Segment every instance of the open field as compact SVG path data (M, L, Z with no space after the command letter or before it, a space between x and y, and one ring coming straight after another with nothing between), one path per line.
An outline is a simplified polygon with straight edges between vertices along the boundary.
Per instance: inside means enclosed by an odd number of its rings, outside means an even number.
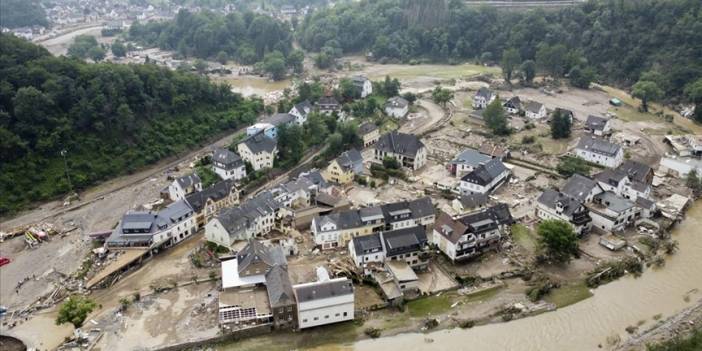
M217 82L221 82L229 84L234 92L240 93L244 96L249 96L256 95L262 97L271 92L284 90L285 88L289 88L292 83L289 79L278 81L273 81L268 78L248 75L240 76L234 74L222 76L212 74L211 79Z

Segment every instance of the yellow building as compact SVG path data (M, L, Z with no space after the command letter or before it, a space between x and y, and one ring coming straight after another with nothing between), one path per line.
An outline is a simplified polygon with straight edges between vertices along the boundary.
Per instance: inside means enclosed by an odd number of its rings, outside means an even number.
M360 175L363 171L363 160L360 152L354 149L352 149L343 153L337 158L330 162L324 173L324 178L328 181L343 185L352 183L356 174Z
M379 128L374 124L369 122L361 125L358 129L358 133L359 137L363 140L364 147L367 147L377 142L380 136Z

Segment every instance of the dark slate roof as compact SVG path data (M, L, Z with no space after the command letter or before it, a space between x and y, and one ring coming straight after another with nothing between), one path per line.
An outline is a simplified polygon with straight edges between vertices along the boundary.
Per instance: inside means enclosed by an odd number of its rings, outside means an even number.
M275 211L281 207L280 203L276 201L270 191L266 191L248 200L238 207L228 208L222 211L217 218L230 235L235 235L241 230L251 225L255 219L263 215L266 215Z
M176 179L176 180L180 186L184 189L188 187L192 186L195 184L201 183L201 179L200 178L197 174L192 174L184 176L177 178Z
M250 149L252 153L257 154L265 151L266 152L271 153L276 148L277 144L276 140L270 138L263 133L259 133L249 137L242 142Z
M317 105L327 107L336 108L340 106L339 102L337 101L335 97L331 96L322 96L317 103Z
M591 152L607 156L612 157L616 155L620 149L619 145L611 143L603 139L586 136L582 136L577 146L577 149L587 150Z
M216 202L230 195L235 183L233 179L221 181L201 191L190 194L186 196L185 200L195 212L200 212L206 204L208 199L211 199Z
M563 193L572 197L582 203L584 203L588 195L592 190L594 188L599 186L595 181L579 174L574 174L569 178L567 182L564 186L562 190Z
M520 98L518 96L514 96L504 103L503 106L508 107L519 109L520 109L522 105L521 102Z
M483 186L487 185L500 175L508 170L504 165L499 159L496 158L478 166L471 172L462 177L461 180L477 184Z
M565 194L556 191L551 189L546 189L540 196L537 201L542 204L550 208L555 209L559 201L563 207L563 214L567 216L571 216L581 207L581 203L577 200Z
M347 295L353 294L353 286L351 280L346 279L342 280L336 280L320 282L307 285L299 286L294 287L298 302L299 303Z
M312 104L308 101L310 100L306 100L297 104L292 107L295 109L303 115L305 115L312 111Z
M277 113L273 115L268 117L267 117L260 121L263 123L268 123L275 126L279 126L284 124L288 124L292 122L296 119L295 116L292 115L288 113Z
M357 75L352 77L351 76L351 80L354 85L360 87L362 87L368 79L367 77L361 75Z
M286 266L280 265L274 265L265 275L266 284L265 283L271 307L274 308L291 305L295 303L295 299L294 294Z
M369 133L378 129L378 126L373 123L369 122L366 122L358 127L358 132L360 135L364 135Z
M315 169L308 172L299 174L297 178L305 178L309 180L312 184L316 185L320 188L326 188L329 186L328 184L321 174L319 170Z
M492 157L479 152L479 151L472 149L466 149L460 153L455 159L450 162L453 164L464 164L469 165L473 167L477 167L477 166L490 160Z
M604 117L592 115L589 115L586 121L586 128L592 130L604 130L604 128L608 122L608 119Z
M419 150L425 147L418 137L412 134L399 133L393 130L392 132L382 135L374 147L378 150L398 154L414 158Z
M462 236L469 233L478 234L486 231L495 229L500 225L510 225L515 222L507 205L508 204L500 203L494 206L468 214L460 218L454 219L447 214L442 212L436 222L434 228L438 233L454 243L458 242Z
M636 205L641 208L645 209L649 209L655 204L652 200L639 196L638 196L635 202Z
M285 255L281 247L277 245L273 246L267 246L255 239L250 239L247 245L242 250L237 253L238 267L238 271L241 272L246 271L250 265L262 262L269 267L269 269L277 265L287 266Z
M543 106L541 103L534 101L530 101L526 104L525 109L525 110L533 113L538 113Z
M398 108L403 108L408 106L409 102L405 99L399 96L396 96L391 98L386 101L385 107Z
M632 208L635 205L629 200L619 196L612 192L609 191L596 195L594 200L602 205L615 212L620 213Z
M631 160L627 160L621 165L617 169L625 173L630 177L632 181L647 182L647 177L652 171L651 167L643 163Z
M608 184L613 186L617 186L623 179L627 178L627 174L617 169L606 169L601 172L595 175L594 177L597 181Z
M333 223L337 226L337 230L341 229L345 229L359 227L362 225L358 210L352 210L348 211L344 211L327 215L321 217L315 222L317 226L317 230L321 230L320 228L327 223Z
M487 88L483 87L481 87L476 93L475 95L481 97L483 97L488 100L495 94L492 91Z
M427 243L426 233L424 227L418 226L412 227L399 229L392 231L383 232L382 235L384 247L387 255L392 256L416 251L422 249Z
M224 164L226 170L230 170L239 166L243 164L243 162L239 155L227 149L218 148L214 151L213 156L213 161L219 163Z
M374 252L378 252L382 250L383 246L381 242L380 233L375 233L373 234L355 237L352 239L355 252L356 256L358 256Z
M346 171L352 170L359 175L363 170L363 159L361 154L358 150L354 149L350 149L342 153L336 160L339 165Z
M477 194L461 195L459 200L465 208L474 208L482 206L486 204L488 200L488 194L483 194L475 193Z
M435 215L434 207L429 196L411 201L404 201L382 205L381 207L386 223L393 223L392 215L393 213L404 212L409 212L412 219L417 219L433 215Z

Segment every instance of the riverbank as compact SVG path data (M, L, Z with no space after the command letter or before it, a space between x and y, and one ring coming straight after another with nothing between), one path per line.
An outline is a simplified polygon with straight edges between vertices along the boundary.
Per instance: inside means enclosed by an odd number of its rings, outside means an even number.
M616 350L619 351L643 351L647 349L647 345L658 344L677 338L685 338L689 337L696 331L702 329L702 298L696 304L667 319L656 324L654 327L636 335L629 340Z

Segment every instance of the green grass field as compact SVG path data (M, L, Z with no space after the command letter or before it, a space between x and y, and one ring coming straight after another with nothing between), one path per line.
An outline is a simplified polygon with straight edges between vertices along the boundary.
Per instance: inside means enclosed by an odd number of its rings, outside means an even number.
M465 63L460 65L442 65L432 64L410 65L403 65L391 64L374 66L368 74L370 79L375 80L383 78L387 75L402 80L410 80L415 78L422 77L441 79L446 79L466 77L470 77L482 74L499 74L501 70L497 67L487 67L479 65Z
M529 228L521 224L516 224L512 226L511 231L512 236L515 242L522 247L532 253L534 253L538 245L537 239Z
M593 296L583 280L579 282L566 284L557 289L551 291L544 299L546 301L555 304L558 309L578 302Z

